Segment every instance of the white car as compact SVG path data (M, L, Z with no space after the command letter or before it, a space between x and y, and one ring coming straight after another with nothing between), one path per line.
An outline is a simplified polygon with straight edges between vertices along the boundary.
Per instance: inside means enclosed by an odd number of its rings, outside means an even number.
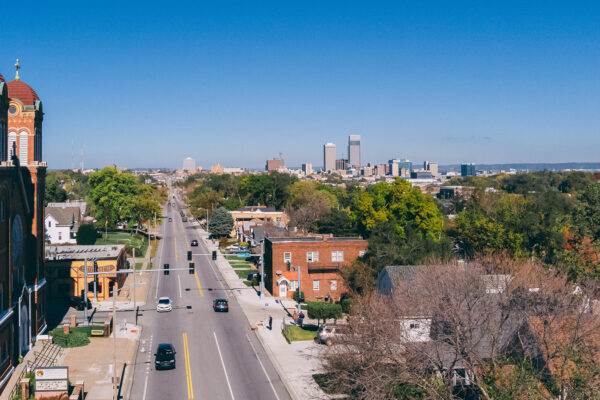
M157 308L157 312L168 312L172 311L172 306L170 298L166 297L162 297L158 299Z

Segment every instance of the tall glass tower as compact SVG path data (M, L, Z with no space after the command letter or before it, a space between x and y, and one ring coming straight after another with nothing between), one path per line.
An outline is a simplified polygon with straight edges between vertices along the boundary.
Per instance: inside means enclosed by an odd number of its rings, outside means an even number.
M348 148L348 160L349 168L353 168L360 169L362 164L361 163L361 142L360 144L361 139L360 135L349 135Z

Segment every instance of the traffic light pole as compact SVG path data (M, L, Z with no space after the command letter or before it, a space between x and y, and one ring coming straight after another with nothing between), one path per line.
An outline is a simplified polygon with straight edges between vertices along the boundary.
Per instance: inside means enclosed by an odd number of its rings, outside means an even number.
M261 240L261 253L260 274L260 299L263 300L264 298L264 240Z

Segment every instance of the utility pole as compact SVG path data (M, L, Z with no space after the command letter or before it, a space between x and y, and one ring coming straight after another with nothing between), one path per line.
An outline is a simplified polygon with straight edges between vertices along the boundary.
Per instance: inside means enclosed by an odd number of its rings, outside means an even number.
M113 307L112 314L113 318L112 322L113 338L113 400L118 400L117 383L117 372L116 351L116 346L117 348L116 339L116 331L117 333L116 326L117 326L116 321L116 293L117 289L116 280L113 286Z
M265 239L261 240L261 254L260 273L260 299L263 300L264 298L264 240Z
M87 256L84 260L84 298L82 299L84 304L84 326L88 326L88 319L87 300L87 288L88 284L87 282L88 278L87 261Z
M301 311L301 299L302 301L301 294L301 268L299 265L297 268L296 266L297 274L298 286L297 293L297 297L298 301L297 306L297 314L300 315Z
M135 278L136 274L135 263L136 265L135 258L135 248L133 248L133 264L134 262L133 268L134 272L133 273L133 300L134 320L134 324L137 324L137 318L136 299L136 291Z

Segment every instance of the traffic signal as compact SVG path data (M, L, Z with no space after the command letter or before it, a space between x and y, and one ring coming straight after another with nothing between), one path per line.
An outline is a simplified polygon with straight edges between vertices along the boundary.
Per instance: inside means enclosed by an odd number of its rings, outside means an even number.
M212 251L212 260L215 261L217 260L217 251Z
M192 251L188 251L187 254L187 260L192 260Z
M195 271L195 267L194 262L190 262L189 265L189 274L194 274Z
M165 275L169 275L169 264L164 264L164 269L163 274Z

